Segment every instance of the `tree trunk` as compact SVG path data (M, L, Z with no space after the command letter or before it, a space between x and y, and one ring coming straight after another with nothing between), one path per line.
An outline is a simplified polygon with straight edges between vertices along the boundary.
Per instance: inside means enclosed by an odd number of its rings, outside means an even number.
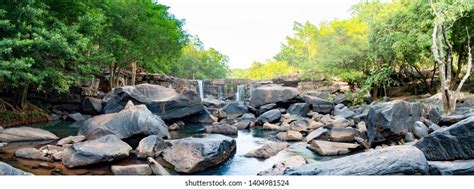
M136 62L132 62L131 67L132 67L131 76L131 80L130 84L133 85L137 84L136 83L136 78L137 66Z
M28 87L29 89L28 85L26 85L19 89L19 92L17 96L16 97L15 104L19 109L23 109L23 110L27 108L27 103Z
M115 63L112 63L112 65L110 67L109 83L110 89L108 90L112 90L115 86L114 84L115 76Z

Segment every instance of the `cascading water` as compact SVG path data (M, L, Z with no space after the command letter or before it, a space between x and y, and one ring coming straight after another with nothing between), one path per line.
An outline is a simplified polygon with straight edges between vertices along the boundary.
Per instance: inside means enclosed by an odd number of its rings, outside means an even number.
M242 94L244 91L244 89L245 85L238 85L237 88L236 97L236 101L241 101Z
M218 87L218 89L217 93L218 99L224 99L223 88L220 84Z
M202 100L204 98L204 94L203 81L201 80L197 80L198 84L199 95Z

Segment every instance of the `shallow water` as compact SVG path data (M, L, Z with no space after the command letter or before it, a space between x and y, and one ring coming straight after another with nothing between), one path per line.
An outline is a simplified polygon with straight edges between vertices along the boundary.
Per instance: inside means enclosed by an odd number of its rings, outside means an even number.
M239 130L238 135L232 137L236 139L237 146L236 153L227 161L218 166L212 167L202 172L194 173L198 175L255 175L259 172L270 168L275 164L292 156L300 155L306 158L309 162L330 160L332 157L322 157L306 148L306 142L296 142L290 143L290 147L282 151L276 155L265 160L253 158L243 157L246 153L261 146L269 141L279 141L275 138L276 132L272 131L265 131L259 127L249 130ZM21 147L39 147L46 143L33 143L11 144L1 153L1 160L21 169L30 171L36 174L53 174L55 170L45 170L36 168L40 162L38 161L18 159L13 157L14 151ZM45 124L40 124L32 125L32 127L42 128L51 132L62 138L69 136L76 135L78 131L78 123L66 122L53 122ZM93 166L83 169L78 169L72 170L63 167L59 161L54 163L47 163L54 167L59 174L110 174L109 165L101 165ZM189 137L205 137L209 134L204 133L204 125L188 125L178 131L170 131L171 138L174 139ZM141 163L146 163L132 156L127 159L117 161L111 164L123 165ZM170 165L165 162L160 158L157 160L163 163L165 167L171 169ZM170 173L176 173L170 169Z

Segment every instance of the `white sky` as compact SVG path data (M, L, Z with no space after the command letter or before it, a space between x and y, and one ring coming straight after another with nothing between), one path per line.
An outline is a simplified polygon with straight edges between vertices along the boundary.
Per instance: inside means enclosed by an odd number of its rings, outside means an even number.
M184 29L190 34L199 36L207 48L212 47L229 57L229 64L230 68L248 68L255 61L264 61L271 58L280 51L281 44L285 41L285 37L292 34L293 24L294 21L302 22L309 21L314 24L318 24L322 21L329 21L336 18L341 19L349 17L351 6L359 2L359 0L158 0L159 3L170 7L170 12L175 15L178 19L185 19Z

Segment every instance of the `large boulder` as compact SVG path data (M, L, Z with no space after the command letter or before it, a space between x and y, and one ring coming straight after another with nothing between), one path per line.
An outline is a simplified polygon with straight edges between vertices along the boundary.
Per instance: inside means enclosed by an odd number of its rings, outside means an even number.
M465 160L445 161L428 161L430 174L433 175L474 175L474 159L470 159L472 160Z
M415 175L413 174L420 175L428 174L429 169L427 161L422 152L418 149L410 145L399 145L370 151L326 161L313 163L294 169L290 169L284 172L287 175Z
M157 162L154 158L148 157L147 160L148 164L151 169L153 174L156 175L170 175L170 174L162 165Z
M156 135L151 135L142 139L139 143L138 147L136 148L137 154L137 158L144 159L148 157L155 157L159 156L166 146L165 142L160 136Z
M5 162L0 162L0 175L32 175L32 174L21 170L13 167L8 164L4 163Z
M172 120L181 118L201 112L204 108L201 102L199 95L192 91L186 91L182 94L177 93L174 89L163 87L163 86L147 84L139 84L141 85L118 87L120 88L115 88L104 96L103 100L105 105L103 109L104 113L113 113L120 112L125 106L129 100L130 100L137 104L145 104L151 112L159 116L164 120Z
M55 140L59 138L54 134L48 131L36 128L26 127L18 127L16 128L0 129L0 142L14 142L35 141L40 141Z
M270 142L265 144L259 148L251 151L244 155L246 157L252 157L266 159L273 156L277 154L281 151L287 148L290 145L287 143L282 143Z
M277 109L273 109L273 110L268 111L262 114L257 118L257 122L261 125L266 122L273 123L277 122L279 121L281 116L281 112Z
M303 98L306 103L310 104L313 111L320 113L327 114L331 113L334 108L334 103L327 100L312 96L308 95L304 95Z
M114 113L96 116L85 121L80 128L79 135L84 135L90 138L98 138L110 134L116 135L121 139L130 137L137 134L152 135L157 135L162 138L169 136L168 129L165 123L159 116L155 115L144 105L134 105L130 102L125 109L117 113Z
M230 102L218 111L218 117L221 118L237 118L243 115L244 114L249 112L248 107L242 102Z
M437 161L451 160L462 159L474 159L474 116L473 116L459 122L446 128L440 129L434 132L423 138L414 145L421 150L425 155L428 160Z
M120 140L121 139L114 135L108 135L97 139L89 141L77 143L66 149L63 153L62 162L66 167L71 168L81 166L89 165L101 162L110 162L119 159L127 157L132 149L128 144Z
M347 143L333 142L318 140L313 140L308 147L309 149L313 150L319 154L325 156L331 156L347 154L348 153L359 147L359 145L354 143Z
M310 107L309 104L305 103L297 103L293 104L288 108L287 113L291 114L292 115L297 115L303 117L305 117L308 113L310 111Z
M193 173L202 171L208 168L222 163L231 157L234 153L236 149L236 141L232 138L217 134L215 135L211 135L204 138L195 138L191 137L175 140L169 140L169 146L164 149L163 154L164 159L174 166L174 168L177 172L188 173Z
M307 164L307 161L302 156L296 155L297 156L293 156L283 161L273 165L272 167L264 171L259 172L257 175L269 176L278 175L283 175L285 171L286 170L290 168L297 168Z
M254 107L258 107L262 105L273 103L285 103L295 99L300 95L299 91L295 88L291 87L285 87L277 85L264 85L253 90L250 100L250 105Z
M429 108L423 104L417 103L413 103L402 101L396 100L398 101L393 101L379 104L371 106L367 115L366 120L367 131L369 143L384 142L389 138L396 139L400 139L404 137L405 133L413 130L414 123L421 120L424 117L428 117L429 112Z

